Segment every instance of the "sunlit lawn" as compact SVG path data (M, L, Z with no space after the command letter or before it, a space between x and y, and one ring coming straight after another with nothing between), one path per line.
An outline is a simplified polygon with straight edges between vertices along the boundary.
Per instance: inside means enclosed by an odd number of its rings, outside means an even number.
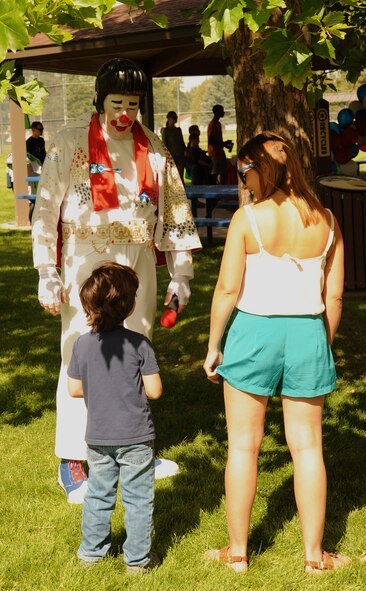
M0 589L19 591L116 591L123 589L146 591L176 591L240 589L273 591L324 590L364 590L366 586L366 565L359 564L357 557L366 547L366 473L365 332L366 300L365 296L346 297L343 318L334 347L339 377L338 389L327 399L324 422L324 449L329 481L329 499L324 545L327 550L340 550L353 558L352 567L313 579L303 575L301 534L292 491L292 467L284 439L280 401L275 399L270 402L266 423L266 435L259 463L258 493L253 512L249 552L251 567L247 575L239 576L219 565L207 564L202 557L204 550L227 543L223 479L227 446L221 387L216 387L206 380L202 368L207 343L210 303L222 252L222 244L196 253L192 301L173 330L167 331L157 324L154 341L164 384L164 397L152 405L157 434L157 453L180 464L180 475L156 482L155 538L154 547L163 560L162 567L142 579L126 579L120 548L125 536L120 502L113 518L113 553L107 560L94 568L86 570L80 567L75 555L80 538L81 507L68 505L57 483L57 460L54 456L55 390L59 361L59 320L46 315L38 305L36 292L37 274L32 268L30 232L0 230L1 375L0 380L0 482L1 502L0 525ZM160 286L165 286L168 280L165 270L159 269ZM6 215L11 215L12 207L5 204ZM159 309L163 306L160 292Z

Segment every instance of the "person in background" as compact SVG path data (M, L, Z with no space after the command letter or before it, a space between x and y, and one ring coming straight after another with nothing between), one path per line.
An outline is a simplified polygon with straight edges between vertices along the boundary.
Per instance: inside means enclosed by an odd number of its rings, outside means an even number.
M225 184L225 179L227 166L226 155L223 148L232 148L232 142L229 140L225 142L223 141L222 130L222 126L220 120L225 114L224 107L219 104L215 104L212 109L214 116L210 122L207 129L208 149L208 156L210 156L212 160L212 174L214 183L221 184Z
M326 476L322 447L322 416L324 397L336 387L336 376L331 347L341 316L344 279L343 242L338 225L331 212L323 207L306 180L300 162L291 145L276 133L262 132L246 143L238 152L238 173L241 180L254 197L254 202L239 209L234 215L229 228L220 271L212 303L210 337L204 368L209 379L215 383L223 376L228 439L228 457L225 480L229 546L209 551L206 556L242 573L248 571L248 537L251 511L257 488L257 461L264 433L264 421L269 398L278 393L282 399L286 439L293 460L295 496L303 535L305 572L317 574L351 563L347 557L322 551L326 504ZM227 323L234 309L234 314L222 356L221 342Z
M200 136L200 130L198 125L197 124L193 124L189 127L188 131L189 135L196 134L199 136Z
M188 139L188 141L185 152L185 180L192 181L191 172L190 165L191 167L191 162L189 158L190 141ZM194 134L198 134L199 137L200 135L200 130L198 125L196 124L191 124L188 129L189 137Z
M186 163L185 165L191 179L192 185L201 185L210 184L211 180L211 173L212 165L211 160L199 146L199 134L195 133L191 133L186 151Z
M166 123L165 127L162 127L161 132L162 140L172 157L180 175L182 180L184 179L185 150L186 148L181 128L176 126L178 118L176 113L173 111L168 111L166 118Z
M123 545L124 557L128 574L144 572L158 564L158 558L151 550L153 527L154 481L154 446L155 432L148 399L157 400L163 392L158 366L151 343L144 335L124 328L124 320L134 311L139 280L136 273L129 267L108 261L96 268L80 288L80 299L91 331L81 336L74 342L71 360L68 369L68 387L71 397L83 397L87 408L86 444L89 470L88 489L84 500L82 524L82 539L77 555L81 562L91 565L101 561L107 554L111 546L111 517L116 504L117 488L119 476L124 510L124 520L127 537Z
M126 327L145 335L151 340L157 304L156 249L165 253L170 279L164 302L167 306L175 293L178 297L180 313L187 304L190 296L189 280L193 277L192 250L201 247L186 194L178 172L169 154L158 137L137 120L139 108L143 111L145 94L148 88L148 80L145 74L133 61L115 57L102 65L96 76L94 105L96 109L91 118L89 125L62 129L56 136L47 154L42 170L33 217L33 260L39 274L38 299L43 309L54 315L61 314L61 365L57 390L56 434L55 454L60 458L58 480L70 503L82 503L88 484L83 462L86 458L85 434L86 412L83 400L69 398L67 387L67 372L74 340L88 329L79 296L79 287L97 264L108 261L130 266L139 276L139 288L134 311L126 320ZM165 468L162 462L157 469L157 478Z
M44 130L43 125L40 121L34 121L31 125L31 130L32 134L26 141L26 148L29 159L35 158L41 164L39 165L43 165L46 155L45 142L42 136Z

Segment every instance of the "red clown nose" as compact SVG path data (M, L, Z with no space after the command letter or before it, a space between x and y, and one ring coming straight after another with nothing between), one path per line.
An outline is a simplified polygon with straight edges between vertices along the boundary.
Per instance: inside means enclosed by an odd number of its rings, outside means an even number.
M177 319L177 312L179 304L177 295L174 294L170 303L168 304L166 309L161 316L160 321L161 326L168 329L172 328L175 324Z
M128 116L129 115L123 114L119 119L119 120L122 125L126 125L130 124L130 120Z

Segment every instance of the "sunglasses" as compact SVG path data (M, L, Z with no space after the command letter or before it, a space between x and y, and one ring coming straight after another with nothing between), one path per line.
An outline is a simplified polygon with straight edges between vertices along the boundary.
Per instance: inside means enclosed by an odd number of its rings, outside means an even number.
M42 127L37 127L33 129L35 129L41 131L43 131L44 128Z
M249 170L254 168L254 164L250 163L249 163L238 169L237 168L237 173L240 179L245 186L246 184L246 172Z

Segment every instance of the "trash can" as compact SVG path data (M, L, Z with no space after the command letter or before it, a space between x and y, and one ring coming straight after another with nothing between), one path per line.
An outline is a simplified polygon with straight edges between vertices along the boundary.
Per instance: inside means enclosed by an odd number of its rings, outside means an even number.
M350 290L359 290L366 289L366 178L341 175L329 175L317 177L317 192L322 204L333 212L338 221L343 236L345 249L345 289Z

